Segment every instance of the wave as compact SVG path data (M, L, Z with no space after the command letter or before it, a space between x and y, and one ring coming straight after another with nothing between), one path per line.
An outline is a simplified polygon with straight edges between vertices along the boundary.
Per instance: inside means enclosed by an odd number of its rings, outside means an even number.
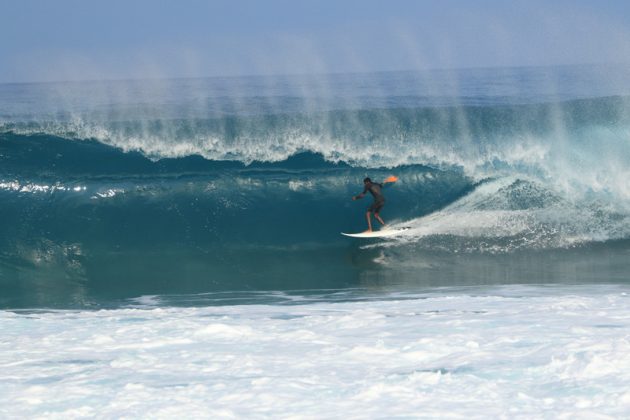
M588 208L603 209L600 213L625 215L630 209L630 170L626 164L630 159L630 97L607 97L544 104L342 110L323 112L228 116L206 119L139 120L79 119L59 121L3 122L0 131L1 188L7 191L57 191L86 188L92 198L137 194L160 189L162 194L177 194L187 184L199 184L231 196L237 191L261 198L307 190L316 196L327 195L331 198L350 193L350 186L367 174L404 173L405 195L421 197L415 200L404 199L404 205L412 210L400 216L407 219L422 216L414 202L428 203L422 209L434 211L460 198L451 191L471 191L475 185L488 179L511 183L498 194L483 197L486 212L508 211L511 217L521 222L531 216L514 213L522 209L504 208L504 203L516 197L529 207L540 201L543 193L557 199L550 213L575 212L571 219L579 220L578 214ZM440 174L444 195L432 190L429 197L417 183L418 178ZM464 206L464 211L445 210L441 215L460 213L480 214L478 208ZM333 192L319 187L322 183L338 186ZM618 238L625 234L615 233L601 237ZM537 240L533 246L552 243L546 240ZM563 247L571 242L567 239L558 243ZM195 186L187 194L200 193ZM277 182L273 188L266 188L269 182ZM540 214L536 218L554 218ZM522 185L530 186L526 194Z
M595 258L609 258L616 242L630 239L630 215L594 202L587 206L570 201L536 181L507 177L474 182L459 172L416 166L395 168L401 180L386 190L387 203L381 215L393 225L402 224L411 228L398 238L368 242L350 242L338 232L365 230L364 210L370 201L354 202L349 198L360 191L361 179L366 173L378 180L393 172L388 169L368 170L346 166L327 166L321 156L297 156L315 162L320 168L283 169L281 163L269 168L240 168L201 174L160 174L156 176L69 178L64 182L13 181L0 183L0 287L4 290L0 306L88 306L148 294L275 290L332 289L360 286L378 281L415 283L426 278L447 282L432 271L444 264L445 273L460 269L451 281L474 278L487 282L487 267L519 264L529 268L533 262L515 256L506 261L488 261L486 256L528 253L578 249L604 243L606 250ZM567 265L574 267L585 259L578 253ZM512 281L537 281L518 276ZM462 267L461 255L468 255L466 264ZM545 264L558 265L553 256ZM489 278L500 278L500 271Z
M21 159L51 161L53 153L60 162L78 160L104 171L110 160L138 166L140 171L154 172L176 164L162 161L198 156L212 162L234 161L248 165L254 162L282 162L297 154L309 152L323 156L326 161L366 168L395 167L406 165L422 165L445 169L460 168L471 178L479 180L499 174L522 174L553 182L569 194L582 194L594 191L614 194L625 200L630 198L627 164L630 154L627 140L630 135L630 103L627 97L608 97L555 103L518 105L343 110L305 114L269 114L254 116L228 116L206 119L158 119L118 120L78 117L65 121L4 122L0 124L3 150L22 147L19 143L30 143L42 156L23 155ZM45 143L47 135L85 143L81 148L57 141L48 147ZM179 166L203 167L208 166L200 159L188 159ZM114 150L99 145L109 146L127 153L127 157L113 156ZM138 154L158 163L154 166L139 158ZM67 163L66 167L80 167L79 163Z
M519 105L421 107L217 116L212 118L134 119L80 117L25 121L5 120L0 127L0 282L18 294L26 285L40 291L72 289L72 299L81 302L87 290L109 296L158 293L176 278L178 290L250 290L310 287L342 287L379 268L414 266L421 252L492 255L609 244L630 239L630 111L628 97L609 97L554 103ZM385 220L412 227L402 237L368 244L350 243L338 233L365 229L364 211L369 202L353 202L349 198L361 191L364 176L380 179L395 173L401 180L386 191Z

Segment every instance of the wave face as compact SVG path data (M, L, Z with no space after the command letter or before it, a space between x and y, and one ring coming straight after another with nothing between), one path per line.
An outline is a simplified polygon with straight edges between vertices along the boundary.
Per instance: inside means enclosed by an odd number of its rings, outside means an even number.
M84 306L96 301L149 294L231 290L264 290L348 287L388 275L401 279L409 272L416 279L427 255L475 255L479 258L508 258L515 262L524 253L592 247L619 248L630 238L630 99L622 73L599 70L566 68L493 70L415 74L340 75L317 79L291 78L259 78L0 86L0 284L6 292L0 306ZM350 242L338 232L365 229L364 211L370 199L354 202L349 198L361 191L364 176L380 179L395 173L401 180L386 190L385 220L412 227L401 238L365 243Z

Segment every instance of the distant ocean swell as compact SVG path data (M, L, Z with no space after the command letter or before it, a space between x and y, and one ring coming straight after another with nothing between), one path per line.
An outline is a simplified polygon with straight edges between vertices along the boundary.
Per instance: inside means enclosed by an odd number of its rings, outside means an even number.
M630 109L627 98L613 97L551 104L349 110L299 114L271 114L200 119L123 119L78 117L31 121L2 119L0 135L0 279L13 289L36 285L42 291L60 281L71 285L79 305L84 282L113 296L124 287L126 295L146 291L147 282L158 291L161 284L176 276L183 291L189 283L219 290L279 289L289 277L295 287L336 287L352 281L358 267L388 263L377 255L389 247L399 266L412 261L417 250L453 253L509 253L524 250L561 249L630 239ZM349 197L361 191L361 181L366 175L378 180L395 173L402 180L386 190L385 220L413 227L403 237L383 242L350 245L338 232L364 230L364 211L369 199L353 203ZM365 256L356 250L365 245ZM54 302L55 292L46 295Z

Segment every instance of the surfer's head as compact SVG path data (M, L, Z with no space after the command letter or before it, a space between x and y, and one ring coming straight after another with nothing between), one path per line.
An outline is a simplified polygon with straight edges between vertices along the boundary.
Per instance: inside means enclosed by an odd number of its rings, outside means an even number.
M370 178L368 177L367 177L363 180L364 184L370 183L372 182Z

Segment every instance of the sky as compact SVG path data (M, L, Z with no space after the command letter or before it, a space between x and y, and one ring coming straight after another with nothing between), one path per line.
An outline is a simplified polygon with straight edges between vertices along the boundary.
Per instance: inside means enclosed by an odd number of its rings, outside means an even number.
M12 82L226 76L261 74L298 74L509 66L536 66L626 62L630 56L630 0L620 0L280 0L0 0L0 83Z

